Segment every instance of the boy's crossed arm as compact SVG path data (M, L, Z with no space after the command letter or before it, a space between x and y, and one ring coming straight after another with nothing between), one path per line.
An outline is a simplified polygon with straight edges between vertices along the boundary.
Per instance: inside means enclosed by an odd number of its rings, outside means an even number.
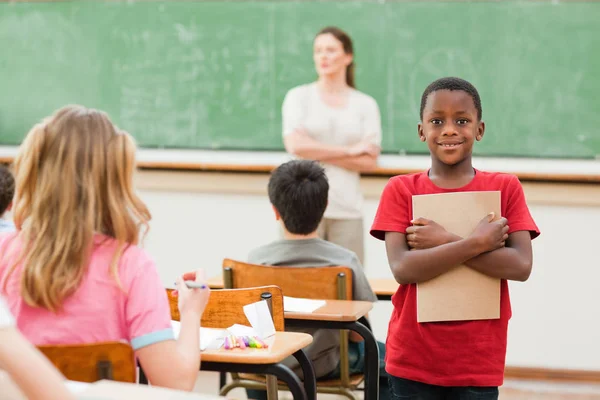
M528 278L531 271L532 260L531 239L528 231L520 231L507 235L509 228L504 217L492 222L490 214L484 218L469 237L462 238L449 232L433 221L422 218L413 221L413 226L409 227L406 235L398 232L386 232L386 247L389 264L398 283L416 283L430 280L461 263L489 276L504 279L524 281Z

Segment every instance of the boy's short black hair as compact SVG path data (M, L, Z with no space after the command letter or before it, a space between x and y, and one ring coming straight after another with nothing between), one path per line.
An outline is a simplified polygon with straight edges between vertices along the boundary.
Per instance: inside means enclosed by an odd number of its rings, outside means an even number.
M464 91L472 97L477 112L478 120L480 121L482 117L482 110L480 97L476 88L469 82L460 78L454 77L445 77L437 80L428 85L421 97L420 114L421 121L428 96L433 92L440 90L448 90L453 91L457 90Z
M12 174L6 166L0 164L0 217L6 211L11 202L12 202L15 190L15 182Z
M329 185L324 169L315 161L307 160L291 160L281 165L272 172L268 186L268 193L270 201L280 214L285 227L290 233L304 235L310 234L316 230L322 218L327 205Z

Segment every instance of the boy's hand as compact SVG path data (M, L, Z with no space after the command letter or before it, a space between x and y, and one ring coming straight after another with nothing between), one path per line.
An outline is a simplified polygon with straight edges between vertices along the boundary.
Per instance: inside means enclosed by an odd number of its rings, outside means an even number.
M199 320L201 317L208 302L210 295L210 289L206 283L206 279L204 270L200 269L195 272L187 273L177 279L177 291L173 294L178 296L178 308L181 315L193 313ZM205 288L190 289L183 282L187 280L191 280L197 283L205 285Z
M508 238L509 227L506 218L501 218L495 219L495 214L492 212L482 219L473 232L470 237L476 240L476 242L481 248L483 253L484 252L492 251L505 246L505 242Z
M431 220L420 217L412 221L413 226L407 227L406 234L407 243L411 250L421 249L420 250L432 248L458 240L462 239L461 238L447 231L439 224Z

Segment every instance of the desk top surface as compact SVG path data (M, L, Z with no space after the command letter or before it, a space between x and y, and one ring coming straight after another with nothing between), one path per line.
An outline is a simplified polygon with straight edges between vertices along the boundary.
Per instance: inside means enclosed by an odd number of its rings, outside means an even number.
M400 285L392 278L379 278L377 279L369 279L369 282L373 290L376 295L394 295Z
M281 362L282 360L310 344L313 340L312 336L308 334L295 332L276 332L275 335L265 340L269 347L266 349L256 349L252 348L227 350L223 347L216 349L206 350L201 352L201 360L206 361L224 363L253 364L269 364Z
M163 388L127 383L102 380L94 383L86 383L71 381L65 381L68 390L79 400L128 400L132 399L165 400L223 400L227 398L201 393L193 393ZM3 400L26 400L26 398L8 375L4 372L0 370L0 398Z
M224 287L223 275L217 275L207 279L207 283L210 288L213 289L223 289Z
M352 322L356 321L367 314L373 308L373 303L366 301L340 300L326 300L326 304L312 312L292 312L286 311L284 315L286 319L325 321Z

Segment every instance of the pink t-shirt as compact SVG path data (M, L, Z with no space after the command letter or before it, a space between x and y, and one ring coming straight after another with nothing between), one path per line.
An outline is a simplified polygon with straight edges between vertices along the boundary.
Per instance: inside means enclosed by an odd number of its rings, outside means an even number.
M21 240L16 233L0 235L0 280L2 284L8 278L5 300L16 321L17 327L28 340L37 345L75 344L111 341L127 341L136 350L148 345L162 341L174 339L167 295L158 275L155 263L144 250L136 246L130 246L123 252L118 265L118 273L123 289L119 288L110 271L111 260L116 248L116 239L97 234L94 238L94 247L88 269L78 289L64 301L62 310L55 314L45 309L31 307L24 302L20 294L21 266L17 266L16 270L7 278L7 272L22 249Z

